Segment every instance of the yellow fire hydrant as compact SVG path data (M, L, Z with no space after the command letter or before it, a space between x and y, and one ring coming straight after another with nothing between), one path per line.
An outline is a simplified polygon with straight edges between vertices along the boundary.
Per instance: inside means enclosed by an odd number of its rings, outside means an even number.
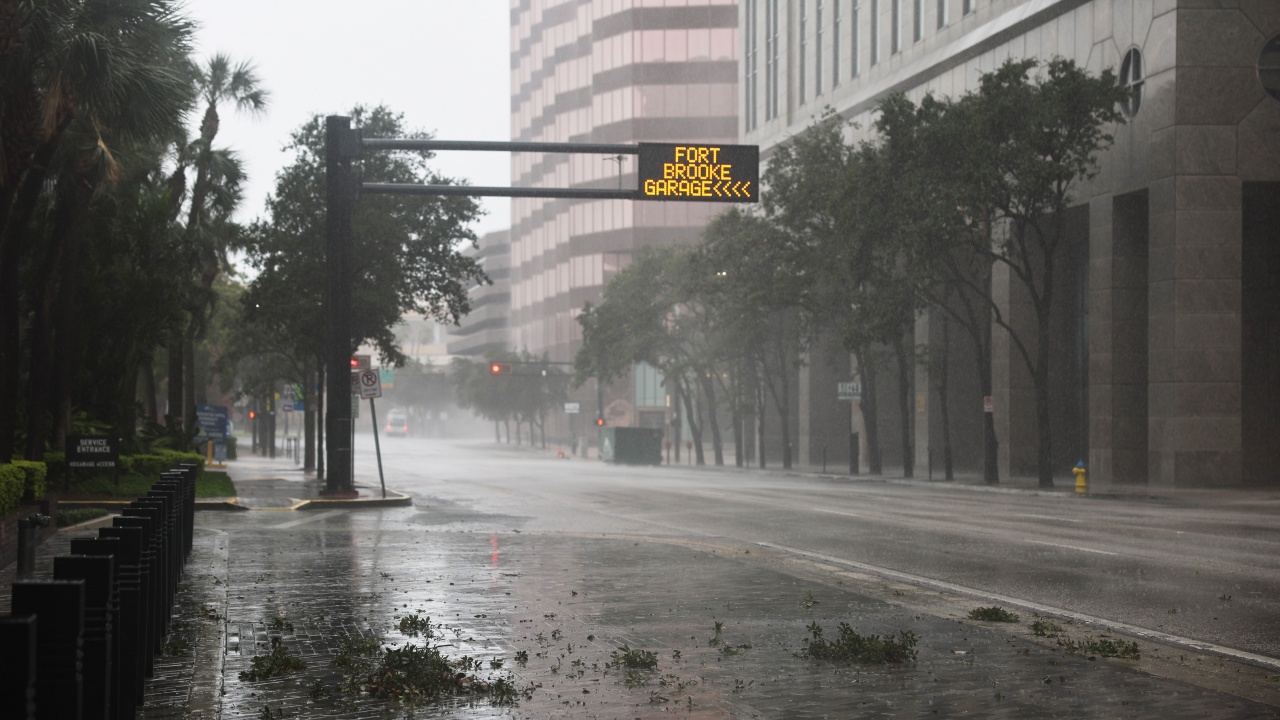
M1084 463L1081 459L1072 470L1076 478L1075 491L1078 494L1085 494L1087 491L1087 483L1086 468Z

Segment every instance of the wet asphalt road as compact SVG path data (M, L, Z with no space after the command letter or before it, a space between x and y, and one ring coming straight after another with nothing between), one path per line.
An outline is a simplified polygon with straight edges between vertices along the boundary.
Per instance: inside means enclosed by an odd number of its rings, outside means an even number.
M467 530L658 536L758 544L837 567L845 566L950 589L970 590L999 601L1089 617L1272 658L1280 658L1280 494L1191 491L1156 497L1075 497L1068 494L959 488L940 483L904 483L767 472L668 467L644 468L610 466L591 459L557 460L554 453L509 449L486 442L451 442L414 438L382 438L383 464L389 486L415 495L422 523ZM357 436L357 480L363 484L378 483L371 435Z

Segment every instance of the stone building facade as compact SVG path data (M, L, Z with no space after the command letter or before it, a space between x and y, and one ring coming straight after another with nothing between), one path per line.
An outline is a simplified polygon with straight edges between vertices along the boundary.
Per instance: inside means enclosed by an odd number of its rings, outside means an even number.
M917 102L925 93L956 97L977 88L978 78L1010 58L1063 56L1094 73L1111 68L1132 90L1127 123L1114 128L1115 144L1101 156L1101 173L1078 187L1067 221L1074 241L1060 262L1063 292L1053 324L1058 355L1052 368L1056 474L1067 479L1076 458L1087 462L1092 482L1201 487L1277 484L1280 471L1280 193L1280 3L1273 0L742 0L741 137L761 146L762 156L806 127L827 105L868 128L876 105L890 93L902 91ZM1035 474L1034 402L1029 375L1015 357L1006 334L994 330L994 403L1002 476ZM917 365L913 420L918 468L928 459L928 438L938 432L927 369ZM809 418L829 418L839 369L816 379L802 375ZM959 446L972 444L983 400L962 384L957 390ZM996 273L992 293L1017 322L1030 322L1014 283ZM917 343L937 342L937 321L925 315L917 325Z

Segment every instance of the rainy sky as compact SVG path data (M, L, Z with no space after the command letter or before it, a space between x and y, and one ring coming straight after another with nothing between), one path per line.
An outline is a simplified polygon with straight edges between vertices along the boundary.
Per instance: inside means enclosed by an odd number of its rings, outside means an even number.
M250 59L256 64L263 84L273 94L267 115L256 119L223 109L218 144L238 150L245 161L250 178L239 220L247 222L263 213L264 197L274 189L274 175L291 157L281 151L290 133L314 113L339 114L358 104L383 104L404 114L407 128L433 131L440 140L509 140L509 0L344 0L187 0L186 13L201 25L196 40L199 57L222 51L237 60ZM449 176L468 179L472 185L510 185L508 153L449 153L436 156L435 166ZM509 227L509 199L488 198L483 200L488 214L473 227L478 234Z

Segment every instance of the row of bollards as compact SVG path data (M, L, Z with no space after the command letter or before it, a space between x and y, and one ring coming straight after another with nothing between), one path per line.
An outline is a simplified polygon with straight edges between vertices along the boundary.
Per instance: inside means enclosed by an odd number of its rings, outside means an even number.
M95 536L72 539L69 555L54 558L53 580L15 580L12 590L12 616L0 619L0 645L5 667L0 672L0 717L17 719L98 720L131 719L143 704L145 679L154 675L154 657L162 651L184 564L192 549L197 465L184 465L162 474L146 495L135 500Z

